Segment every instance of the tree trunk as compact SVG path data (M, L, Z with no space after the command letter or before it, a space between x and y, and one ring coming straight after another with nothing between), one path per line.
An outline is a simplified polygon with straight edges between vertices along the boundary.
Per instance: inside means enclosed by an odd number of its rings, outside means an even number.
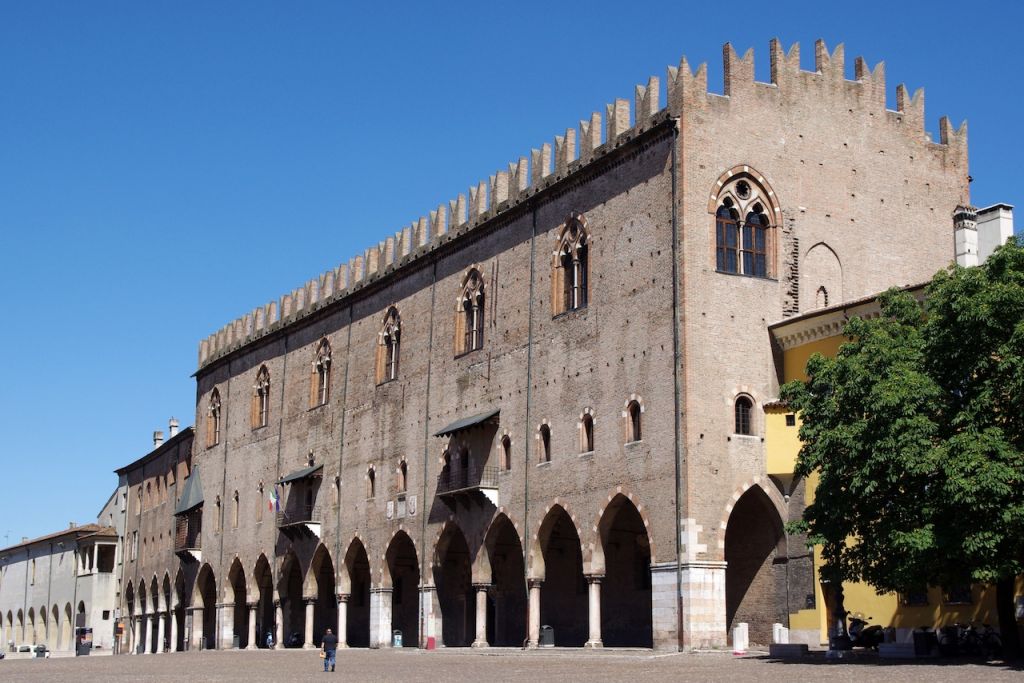
M1014 660L1020 657L1021 652L1018 626L1015 613L1014 594L1015 579L1011 577L1002 579L996 583L996 601L1000 632L1000 636L1003 646L1003 657L1008 660Z

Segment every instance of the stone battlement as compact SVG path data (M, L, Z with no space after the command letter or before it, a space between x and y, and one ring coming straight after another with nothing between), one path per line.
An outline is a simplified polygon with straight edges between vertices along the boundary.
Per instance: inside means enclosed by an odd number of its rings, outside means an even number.
M691 110L712 110L719 102L739 102L759 96L758 90L776 90L782 98L805 96L830 107L829 92L842 99L843 107L854 104L869 115L884 114L888 121L922 144L947 146L957 157L966 155L966 122L955 130L946 116L939 120L939 142L932 141L924 129L924 93L918 89L911 97L903 84L896 88L896 111L886 110L884 62L871 69L861 57L855 61L855 81L844 77L844 50L842 44L830 53L822 40L815 43L815 72L801 70L798 44L785 51L777 39L770 42L770 83L755 82L753 49L740 57L728 42L723 48L724 78L723 95L708 92L706 63L692 70L684 56L678 67L668 67L666 83L667 107L660 107L660 80L652 76L645 85L636 85L632 104L621 97L579 123L578 130L571 128L517 160L397 232L326 273L231 322L199 343L198 364L200 369L231 352L351 294L384 275L422 257L449 241L455 233L465 233L509 210L535 194L588 166L657 124Z

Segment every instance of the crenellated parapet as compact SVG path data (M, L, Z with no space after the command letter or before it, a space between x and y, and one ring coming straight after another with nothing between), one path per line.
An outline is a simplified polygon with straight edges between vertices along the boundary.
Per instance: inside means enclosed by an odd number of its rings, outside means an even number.
M706 63L692 69L685 57L666 71L666 107L661 106L661 82L656 76L635 87L632 100L616 99L549 142L545 142L469 188L348 261L230 323L199 343L198 364L201 368L234 351L350 295L388 273L424 257L457 235L462 235L521 204L548 187L578 173L653 126L693 110L707 110L724 102L738 104L763 88L776 89L781 95L814 89L815 94L830 88L852 96L860 109L887 121L926 144L948 146L953 153L966 157L966 122L956 130L945 116L939 122L939 141L932 141L925 131L923 90L911 94L902 84L896 90L896 111L886 111L885 68L881 62L872 69L860 56L855 60L853 81L844 78L845 55L842 44L830 52L822 40L815 43L815 72L801 70L799 45L784 50L778 39L770 41L770 84L755 81L753 49L740 56L729 43L723 47L724 82L722 95L709 92Z
M924 92L922 88L910 95L908 89L902 84L896 88L896 111L886 110L885 62L880 62L872 69L861 56L854 61L854 81L845 78L845 51L842 43L830 52L823 40L816 41L814 48L815 71L805 71L800 67L800 44L793 44L787 52L776 38L769 45L770 83L756 82L754 75L754 49L748 49L741 57L728 42L723 48L723 77L722 96L708 91L706 64L702 64L694 70L684 56L678 67L668 67L667 89L668 107L675 116L687 110L707 110L716 100L757 101L749 96L757 89L776 89L783 97L805 90L817 97L831 89L845 96L852 95L865 115L885 115L907 135L926 143L955 147L954 152L958 155L966 150L966 121L956 130L945 117L939 121L939 141L932 141L926 130L924 111Z

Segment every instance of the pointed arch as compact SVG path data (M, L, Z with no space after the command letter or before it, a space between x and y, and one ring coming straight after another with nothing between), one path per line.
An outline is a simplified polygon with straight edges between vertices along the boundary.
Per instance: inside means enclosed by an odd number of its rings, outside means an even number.
M248 586L246 580L245 572L240 559L236 556L233 560L228 570L224 593L225 602L232 604L232 628L233 636L238 639L240 649L248 646L248 621L249 617L248 602Z
M455 314L456 318L455 325L456 336L455 343L456 355L462 355L482 348L484 343L485 307L485 284L480 270L475 267L468 270L462 281L460 293L457 298Z
M303 601L303 569L295 550L290 547L282 560L278 579L277 590L281 608L281 615L283 619L282 630L285 648L295 646L292 642L294 633L298 635L299 642L304 644L305 626L305 613Z
M552 262L552 296L553 316L587 307L589 299L590 264L590 236L586 219L581 213L573 211L568 215L560 231Z
M814 244L805 252L799 265L800 281L800 308L802 312L837 304L844 301L844 276L842 263L835 249L829 244L822 241Z
M609 501L602 511L597 523L598 539L591 561L591 573L604 576L601 583L601 609L602 641L606 647L652 647L653 641L651 564L652 555L648 522L631 496L618 491Z
M70 602L66 603L63 611L62 632L62 639L66 648L73 649L74 645L73 638L73 614Z
M555 645L579 647L586 642L588 634L588 589L583 570L583 556L582 535L575 521L563 505L555 504L546 512L534 541L534 549L531 553L530 577L543 581L540 610L541 623L551 625L555 634Z
M313 644L319 646L322 641L322 636L327 628L335 628L337 624L336 573L333 558L325 545L321 542L314 551L306 577L304 588L304 596L308 599L315 599L313 630Z
M784 620L788 614L786 565L778 560L786 557L786 539L784 521L774 502L761 485L749 486L731 508L725 532L724 555L726 563L726 630L730 633L734 623L743 622L749 624L749 642L763 644L771 642L773 624Z
M256 598L257 609L256 618L256 645L260 648L267 648L267 634L275 631L274 591L271 566L266 554L261 552L253 566L250 576L250 585L247 594Z
M222 404L219 389L215 387L212 391L209 400L207 408L206 427L206 445L209 449L219 444L221 439L221 429L222 423L221 416Z
M713 188L707 210L714 218L715 267L717 271L753 277L771 278L776 276L776 229L782 222L781 211L774 191L762 174L747 165L733 167L721 175Z
M325 336L318 342L311 366L310 387L310 408L327 404L330 398L330 393L332 358L332 349L329 339Z
M417 647L419 638L419 586L420 580L418 555L413 539L401 528L393 534L384 556L383 564L387 571L382 571L382 587L391 589L391 612L392 628L403 632L404 637L403 644L412 647Z
M346 625L347 643L350 647L370 647L370 591L372 575L366 548L357 534L351 539L345 554L338 589L339 594L348 596L346 616L347 621Z
M269 425L271 379L269 370L266 364L262 364L257 371L253 390L251 408L251 429L258 429Z
M489 644L497 646L517 646L525 640L527 627L526 621L528 600L526 589L526 574L522 541L516 525L504 510L499 510L492 519L484 535L483 550L477 553L478 558L474 571L474 581L481 583L490 583L492 587L488 608L487 637Z
M376 384L382 384L397 379L399 365L401 324L399 311L396 305L391 305L385 313L378 336L375 368Z
M436 588L442 616L442 643L448 647L466 647L472 643L476 630L475 594L472 586L473 580L472 574L473 564L469 544L463 531L454 520L445 521L435 545L432 565L433 581Z

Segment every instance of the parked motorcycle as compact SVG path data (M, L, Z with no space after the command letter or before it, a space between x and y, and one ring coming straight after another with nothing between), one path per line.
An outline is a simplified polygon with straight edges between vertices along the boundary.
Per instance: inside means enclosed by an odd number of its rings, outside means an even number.
M884 633L881 625L869 625L868 621L871 617L867 617L859 612L849 614L849 624L848 631L852 647L860 647L864 648L877 649L880 644L884 642Z

